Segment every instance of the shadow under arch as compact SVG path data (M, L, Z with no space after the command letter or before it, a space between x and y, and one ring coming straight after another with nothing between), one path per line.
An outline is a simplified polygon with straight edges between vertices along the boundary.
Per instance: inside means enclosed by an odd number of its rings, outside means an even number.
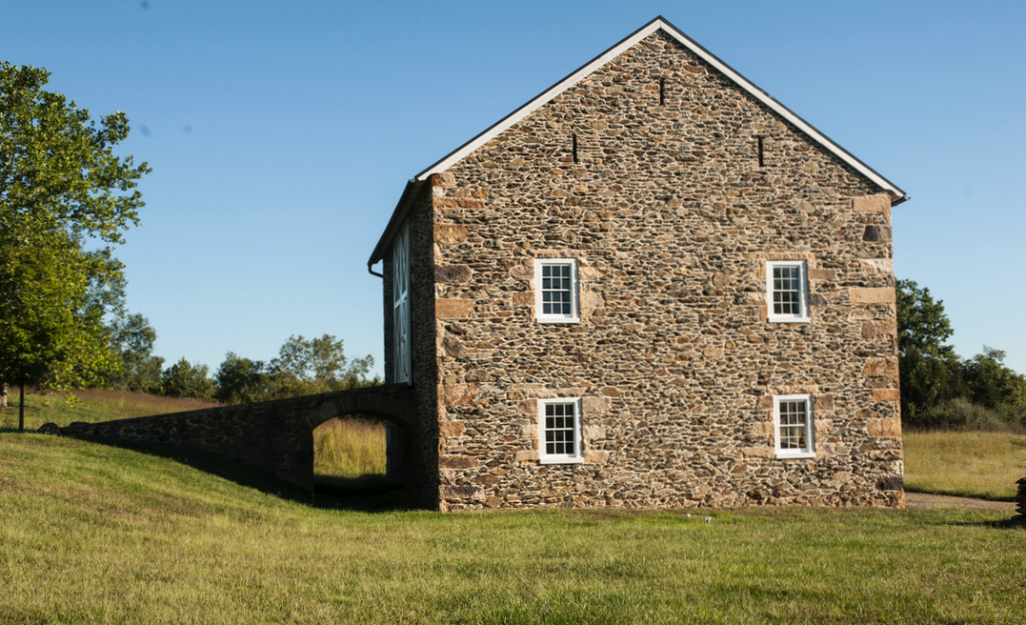
M313 429L329 419L350 414L373 415L394 425L396 430L409 431L416 422L417 414L413 388L405 384L368 387L247 404L224 406L201 410L92 423L76 423L59 429L59 434L120 446L170 458L263 491L299 501L316 502L319 507L348 507L313 495Z

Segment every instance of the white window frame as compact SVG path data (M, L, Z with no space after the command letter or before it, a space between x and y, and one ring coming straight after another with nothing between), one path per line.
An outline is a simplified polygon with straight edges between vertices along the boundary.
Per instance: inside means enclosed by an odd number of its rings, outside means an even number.
M769 322L778 323L806 323L810 321L808 301L809 297L807 274L807 262L802 260L790 260L786 261L766 261L767 318ZM775 268L797 268L799 272L799 302L800 310L799 314L780 314L774 312L774 280L773 273Z
M578 264L577 259L557 258L535 258L534 262L535 276L535 319L541 323L579 323L579 299ZM553 313L547 314L543 313L542 266L565 266L570 265L571 283L571 310L569 314L561 313L557 314Z
M781 395L773 397L774 435L776 458L815 458L814 423L812 394L795 394L793 395ZM781 422L780 407L783 402L804 401L806 407L805 412L806 446L801 448L781 448Z
M583 442L582 438L583 426L583 417L581 411L582 402L580 397L574 398L555 398L538 400L538 433L539 457L541 464L572 464L583 463ZM572 453L556 454L548 453L546 447L546 408L550 405L574 405L573 427L574 437L574 448Z

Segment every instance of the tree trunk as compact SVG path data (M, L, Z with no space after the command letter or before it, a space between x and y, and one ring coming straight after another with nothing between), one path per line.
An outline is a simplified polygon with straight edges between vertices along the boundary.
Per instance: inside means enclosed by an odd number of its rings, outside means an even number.
M6 409L8 406L8 400L7 395L8 385L4 382L0 382L0 410Z

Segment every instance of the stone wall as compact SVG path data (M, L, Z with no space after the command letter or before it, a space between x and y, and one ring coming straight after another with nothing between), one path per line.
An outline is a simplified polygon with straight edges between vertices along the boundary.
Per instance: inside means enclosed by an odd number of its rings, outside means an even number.
M432 229L432 191L428 188L415 199L408 218L411 224L410 257L410 288L412 360L412 384L417 410L417 418L412 427L404 431L397 428L388 428L388 472L391 479L401 478L404 483L415 483L424 503L433 507L438 506L438 455L437 366L435 345L434 248ZM393 295L392 291L393 269L390 252L383 262L383 279L385 318L385 359L386 381L394 382L393 311Z
M440 508L564 506L669 507L786 504L903 506L904 495L898 395L895 302L889 199L882 190L664 34L658 31L431 180L435 335L416 335L420 354L437 349ZM583 396L585 463L543 466L538 459L537 398ZM579 259L581 319L579 324L539 324L534 321L533 260L548 257ZM817 443L815 459L780 460L774 455L772 395L812 393ZM767 323L765 261L805 259L809 271L811 322ZM757 137L762 137L765 164L759 166Z
M360 413L378 416L403 429L412 427L416 410L411 391L406 385L372 387L249 404L234 405L194 411L93 423L78 423L62 428L47 428L46 432L91 439L161 444L183 449L194 449L226 458L312 490L314 454L312 432L321 423L337 416ZM425 493L415 482L406 486L427 504L434 505L435 491Z

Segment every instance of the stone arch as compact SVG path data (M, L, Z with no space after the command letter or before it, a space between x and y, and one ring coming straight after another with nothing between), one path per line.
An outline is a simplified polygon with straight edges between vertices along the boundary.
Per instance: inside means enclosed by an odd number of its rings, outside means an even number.
M335 397L308 413L306 418L308 427L313 430L323 423L333 418L350 414L366 414L380 418L390 422L405 430L413 426L416 417L415 406L412 401L412 397L397 397L390 394L380 393L360 393Z
M313 429L330 418L353 413L374 415L396 425L401 430L411 430L418 419L413 387L403 384L369 387L248 404L225 406L203 410L94 423L78 423L60 429L61 434L91 439L153 444L180 449L193 449L220 456L273 475L308 490L313 490Z

